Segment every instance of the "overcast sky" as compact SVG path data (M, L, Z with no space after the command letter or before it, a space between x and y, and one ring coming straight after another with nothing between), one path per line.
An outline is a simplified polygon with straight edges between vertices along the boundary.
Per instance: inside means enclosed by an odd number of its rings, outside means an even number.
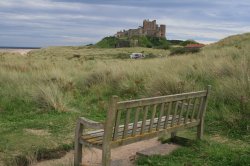
M156 19L158 24L167 24L166 37L169 39L193 39L205 43L209 43L217 41L227 36L246 32L250 32L250 0L88 0L90 1L82 0L0 0L0 46L18 46L41 47L56 45L82 45L96 42L106 36L114 35L118 31L123 29L136 28L142 24L143 19Z

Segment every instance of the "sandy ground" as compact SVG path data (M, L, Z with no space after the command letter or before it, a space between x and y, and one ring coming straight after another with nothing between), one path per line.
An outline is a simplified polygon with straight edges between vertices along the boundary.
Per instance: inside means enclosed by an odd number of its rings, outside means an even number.
M5 52L16 53L20 53L21 55L25 55L29 52L35 49L0 49L0 52Z
M160 145L161 143L156 139L158 138L153 138L155 139L152 139L135 143L120 147L113 149L112 150L112 166L133 166L136 155L136 152L141 151L148 149L151 149ZM86 166L100 166L101 164L101 150L94 148L85 148L83 154L84 158L83 161L83 165ZM60 159L58 159L43 161L33 164L33 166L73 166L73 162L74 152L70 150L65 156ZM166 152L163 154L167 154L176 149L175 146L179 146L171 144L169 149L167 148L166 147Z

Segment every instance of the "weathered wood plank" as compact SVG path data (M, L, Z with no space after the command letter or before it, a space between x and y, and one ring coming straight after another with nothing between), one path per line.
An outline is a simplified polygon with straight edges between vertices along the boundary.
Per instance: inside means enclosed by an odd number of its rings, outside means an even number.
M80 121L79 119L78 119L75 131L75 144L74 149L75 147L74 151L75 149L74 161L74 165L77 166L81 164L82 162L82 143L80 142L80 138L82 134L83 130L83 125Z
M168 125L168 121L172 108L172 103L174 102L170 102L168 103L169 105L168 106L166 118L164 126L164 129L166 129Z
M117 138L118 131L120 123L121 114L121 110L117 110L117 114L115 120L115 127L113 136L113 140L116 140Z
M198 112L196 118L197 119L201 118L200 117L201 111L202 113L202 108L204 97L201 97L199 103L199 107Z
M84 117L79 117L78 121L82 124L83 124L84 128L100 129L103 129L104 128L103 123L98 122L88 119Z
M149 132L153 131L152 130L153 125L156 112L157 107L156 103L153 107L153 111L151 117L150 123Z
M194 101L192 110L191 117L190 121L192 122L194 118L195 113L197 105L197 100L199 99L195 98L194 97Z
M161 106L158 118L158 121L156 130L158 131L160 129L161 119L162 121L162 116L164 111L165 103L162 103Z
M176 119L176 116L178 108L179 103L178 100L175 104L174 114L172 119L171 126L172 127L173 127Z
M129 122L130 124L130 119L131 109L128 109L126 113L126 116L124 128L123 138L126 138L127 137L127 133Z
M185 104L185 100L183 100L181 104L181 109L179 115L178 124L177 122L178 126L180 124L183 111Z
M135 136L137 128L137 123L138 125L137 121L138 123L139 114L141 109L142 108L138 107L135 112L135 115L133 127L132 136Z
M109 110L108 109L107 116L108 118L106 119L104 131L103 141L102 148L103 146L102 155L102 166L110 166L111 162L111 143L113 131L114 122L115 118L115 115L117 108L118 97L117 96L113 96L111 100L111 102Z
M143 109L145 109L143 116L142 126L141 130L141 134L143 134L145 129L146 122L148 113L149 106L147 106Z
M185 118L184 123L187 123L190 109L192 102L192 98L188 100L188 104L186 110L186 114Z
M132 108L137 107L142 107L148 105L152 105L156 104L165 103L173 101L178 101L191 98L198 97L202 97L206 95L206 91L197 91L199 92L194 92L178 94L174 95L162 96L158 97L146 98L135 100L124 101L118 102L118 109Z
M203 101L200 115L199 119L200 117L200 122L197 128L197 137L198 139L202 139L204 130L204 118L207 105L208 101L209 94L211 90L211 85L208 85L207 89L207 93L205 97L204 96L204 101Z

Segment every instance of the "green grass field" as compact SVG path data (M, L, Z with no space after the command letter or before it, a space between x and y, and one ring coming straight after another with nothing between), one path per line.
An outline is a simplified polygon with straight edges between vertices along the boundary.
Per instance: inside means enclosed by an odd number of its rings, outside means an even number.
M200 142L196 141L189 146L181 148L169 156L157 156L149 158L141 158L137 160L137 165L250 165L250 53L250 33L226 38L217 43L204 47L199 53L176 56L169 56L170 50L146 48L128 48L106 49L86 47L54 47L33 51L24 56L16 54L0 53L0 165L27 165L37 160L54 158L59 157L73 147L74 130L77 117L82 116L99 121L104 120L110 96L117 95L122 99L132 99L144 97L185 92L204 89L208 84L212 85L212 91L208 106L205 123L205 140ZM133 52L144 52L149 58L134 60L129 59L129 54Z

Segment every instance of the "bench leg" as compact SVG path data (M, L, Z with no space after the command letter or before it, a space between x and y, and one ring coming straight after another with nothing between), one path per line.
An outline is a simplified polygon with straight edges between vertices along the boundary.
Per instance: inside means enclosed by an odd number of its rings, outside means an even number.
M204 119L201 119L200 123L197 127L197 139L201 139L200 140L203 138L204 124Z
M75 141L75 147L74 162L74 166L80 166L82 162L82 144L77 141L76 143Z
M83 130L83 126L79 120L78 119L75 131L75 142L74 146L75 150L74 159L74 166L80 166L82 162L82 149L83 145L79 142L79 139L82 134Z
M102 166L110 166L111 164L111 152L110 148L106 147L104 147L102 151Z

